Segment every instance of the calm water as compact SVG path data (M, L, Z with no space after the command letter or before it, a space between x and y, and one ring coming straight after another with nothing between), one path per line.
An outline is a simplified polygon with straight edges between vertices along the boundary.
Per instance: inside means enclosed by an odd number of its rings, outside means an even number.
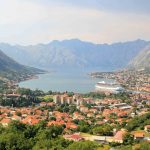
M52 73L39 75L39 77L38 79L34 79L26 81L19 83L20 88L21 87L24 87L34 89L32 90L39 89L45 91L50 91L48 90L57 91L63 92L66 91L81 93L84 93L92 91L96 90L95 89L95 87L94 87L97 82L104 80L105 79L96 79L92 78L85 73L62 73L54 72Z

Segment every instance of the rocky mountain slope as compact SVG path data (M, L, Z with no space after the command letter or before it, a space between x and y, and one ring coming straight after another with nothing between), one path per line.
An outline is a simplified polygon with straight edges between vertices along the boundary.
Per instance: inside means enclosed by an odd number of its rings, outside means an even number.
M140 51L144 49L144 47L148 45L150 42L148 42L143 40L139 40L121 43L107 44L95 44L88 42L81 41L77 39L73 39L71 40L57 41L53 41L47 44L43 44L24 46L17 45L13 46L8 44L2 43L0 43L0 49L4 49L2 50L9 56L16 60L20 63L31 66L35 67L39 67L49 69L57 68L66 69L71 68L75 69L80 68L107 68L111 70L113 69L117 69L122 68L128 65L128 64Z
M150 68L150 45L149 45L145 47L142 51L138 53L136 57L129 63L129 67L135 68L139 69Z
M16 80L20 80L27 77L28 76L29 76L40 73L43 71L41 70L25 66L18 63L11 58L6 55L0 50L0 77L3 77L9 79Z

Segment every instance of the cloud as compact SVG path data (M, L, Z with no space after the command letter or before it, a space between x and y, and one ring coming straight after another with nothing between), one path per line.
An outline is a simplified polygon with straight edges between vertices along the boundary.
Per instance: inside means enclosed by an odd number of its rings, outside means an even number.
M42 17L43 13L43 8L39 5L38 4L27 1L21 0L5 0L0 3L0 20L1 20L0 24L18 24L16 23L24 24L28 24L30 21L31 23L37 21Z
M136 13L141 13L150 14L150 1L148 0L115 0L54 0L56 1L50 0L37 0L35 1L41 2L42 5L43 3L51 5L51 3L54 3L58 5L62 5L75 6L85 8L90 8L112 12L118 12L122 13L127 12Z
M123 41L135 39L139 38L148 39L150 34L149 28L150 24L150 17L147 15L131 13L132 12L121 13L108 11L103 9L93 9L93 7L86 7L86 4L82 8L83 0L80 8L77 4L78 1L76 1L76 5L71 5L67 3L62 0L61 2L57 0L55 2L44 0L8 0L2 1L0 0L0 41L5 42L23 44L32 44L44 42L48 42L51 40L59 39L58 40L74 38L79 38L83 40L92 41L97 43ZM94 1L96 5L96 0L94 0Z

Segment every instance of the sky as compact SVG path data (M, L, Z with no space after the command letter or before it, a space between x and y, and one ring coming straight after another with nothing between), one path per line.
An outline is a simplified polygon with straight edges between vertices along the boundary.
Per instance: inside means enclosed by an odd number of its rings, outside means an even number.
M95 43L109 43L129 41L139 39L150 40L150 0L0 0L0 42L6 42L12 44L20 44L25 45L41 43L47 43L53 40L57 40L72 39L77 38L85 41L89 41Z

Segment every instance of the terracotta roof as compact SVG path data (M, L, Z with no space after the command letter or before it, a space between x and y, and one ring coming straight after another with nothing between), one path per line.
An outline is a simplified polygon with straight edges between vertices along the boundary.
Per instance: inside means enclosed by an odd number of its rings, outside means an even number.
M75 141L79 141L85 139L83 137L77 134L73 134L71 135L64 135L64 138L69 139Z
M127 131L121 130L119 131L118 131L114 137L115 140L123 140L123 137L126 132Z
M4 124L2 123L10 123L11 121L11 119L9 118L3 118L0 122L0 123Z
M78 127L75 123L71 122L67 122L66 124L66 128L75 129Z
M150 129L150 125L147 125L144 127Z
M22 123L27 124L33 125L39 123L40 121L40 119L37 119L36 116L27 116L26 118L22 120Z
M21 120L21 117L16 115L15 115L11 117L12 119Z
M60 121L49 121L47 125L47 126L56 125L62 125L66 123L62 120Z
M144 132L136 132L132 134L135 136L133 137L139 138L143 138L144 136Z
M80 135L74 134L70 136L72 137L71 138L79 140L79 139L83 139L82 138Z

